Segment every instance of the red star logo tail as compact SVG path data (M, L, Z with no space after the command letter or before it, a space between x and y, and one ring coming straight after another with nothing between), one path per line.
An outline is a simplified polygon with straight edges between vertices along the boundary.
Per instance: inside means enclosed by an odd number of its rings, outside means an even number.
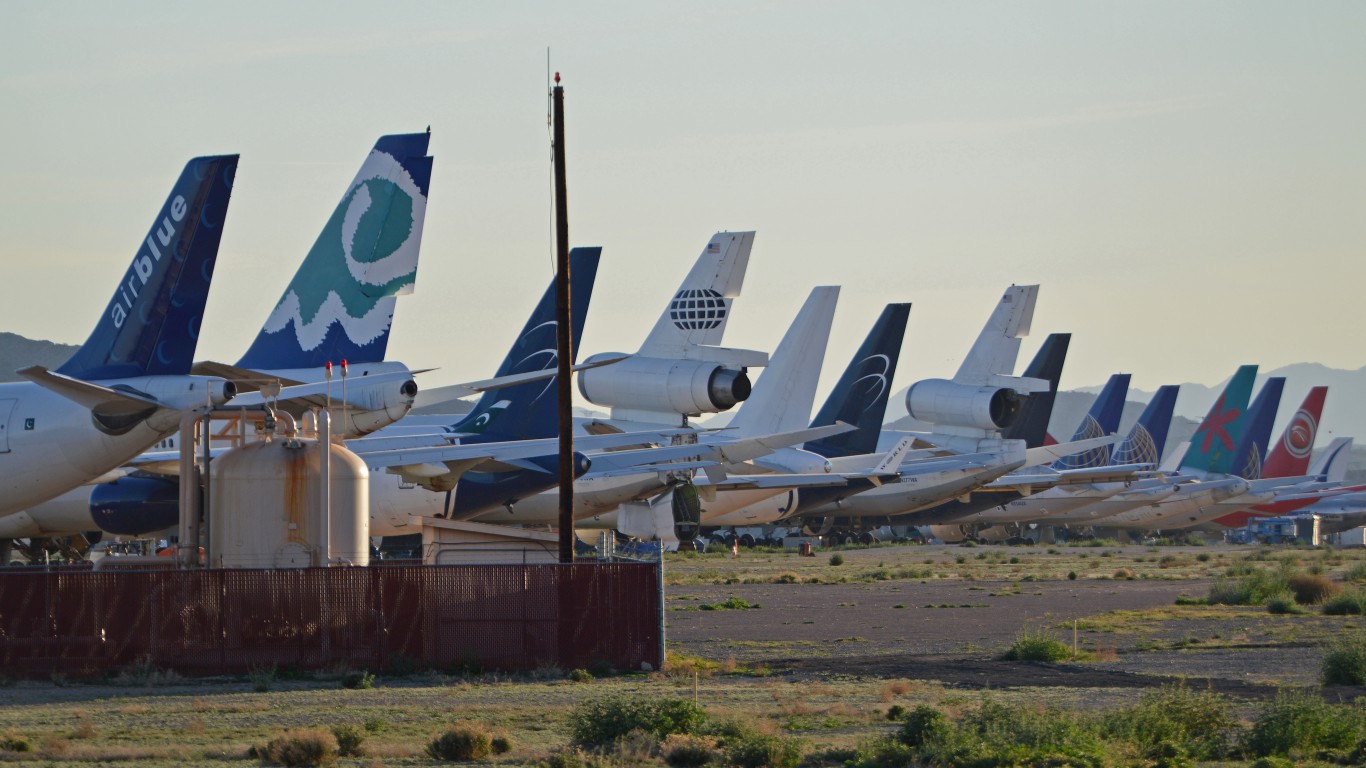
M1216 437L1228 451L1234 450L1234 442L1228 431L1227 426L1236 420L1241 414L1241 409L1234 409L1224 410L1225 397L1221 394L1211 413L1196 431L1196 436L1203 434L1203 440L1201 444L1202 453L1209 453Z

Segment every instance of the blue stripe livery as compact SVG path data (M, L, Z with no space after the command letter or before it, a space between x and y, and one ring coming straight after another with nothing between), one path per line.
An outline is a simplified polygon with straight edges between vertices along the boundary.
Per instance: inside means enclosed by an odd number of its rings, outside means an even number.
M1261 479L1262 465L1266 457L1272 429L1286 381L1284 377L1272 377L1267 379L1259 393L1248 410L1246 430L1239 441L1232 464L1233 473L1245 479Z
M1160 463L1165 447L1179 389L1179 385L1163 385L1156 392L1124 440L1114 452L1112 464L1119 465L1143 463L1156 465Z
M232 189L238 159L237 155L195 158L186 165L104 313L87 341L56 372L84 380L116 379L150 375L184 375L190 372Z
M1117 432L1131 378L1131 374L1113 374L1070 439L1076 441L1103 437ZM1110 446L1103 446L1061 458L1053 464L1052 468L1059 471L1106 466L1110 463Z

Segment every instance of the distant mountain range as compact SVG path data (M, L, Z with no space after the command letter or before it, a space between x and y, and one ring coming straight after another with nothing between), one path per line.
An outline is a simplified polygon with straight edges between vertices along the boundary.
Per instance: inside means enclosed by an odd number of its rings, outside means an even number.
M77 345L69 345L40 340L31 340L9 332L0 332L0 382L12 382L21 380L14 372L19 369L35 365L54 368L65 362L77 349Z

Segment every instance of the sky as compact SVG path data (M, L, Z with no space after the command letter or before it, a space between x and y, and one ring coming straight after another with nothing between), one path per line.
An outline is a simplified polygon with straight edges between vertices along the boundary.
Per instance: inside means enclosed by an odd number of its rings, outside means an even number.
M242 154L197 358L235 362L255 335L378 135L431 129L435 164L416 293L399 301L389 357L426 369L423 387L490 376L554 270L546 63L564 74L571 243L605 248L581 353L635 350L713 231L758 230L744 290L733 311L725 345L771 350L813 285L843 285L821 390L828 390L886 302L914 302L897 384L952 373L1004 288L1012 283L1043 285L1021 368L1049 331L1074 333L1063 388L1097 385L1116 370L1134 373L1133 387L1224 380L1240 363L1366 366L1360 305L1366 266L1366 4L1354 2L936 3L907 2L481 3L90 3L8 1L0 31L0 143L0 224L5 248L0 330L73 344L86 338L185 162L196 154Z

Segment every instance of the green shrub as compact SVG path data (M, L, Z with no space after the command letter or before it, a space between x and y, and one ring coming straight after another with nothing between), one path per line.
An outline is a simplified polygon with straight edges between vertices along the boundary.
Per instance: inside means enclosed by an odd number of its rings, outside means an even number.
M934 765L1047 766L1080 766L1097 767L1111 763L1095 723L1083 715L1055 709L1027 705L1007 706L986 697L980 707L965 714L953 735L943 741L927 743L920 751L923 762Z
M901 727L895 737L901 743L914 748L922 747L931 742L943 741L952 729L943 712L929 705L919 705L907 714Z
M1288 584L1297 602L1304 605L1310 605L1320 603L1336 595L1342 591L1342 586L1336 583L1325 575L1305 574L1296 574L1288 577Z
M716 740L710 737L687 734L671 734L661 743L659 751L666 764L674 768L697 768L717 760L719 755L716 749Z
M594 680L594 676L588 670L581 668L576 668L569 673L568 678L571 682L580 683L586 683Z
M365 730L352 724L343 724L332 726L331 731L338 745L338 753L342 756L364 756L363 743L367 735Z
M272 664L267 666L252 667L249 673L249 679L255 692L265 692L269 691L277 675L277 670L276 665Z
M727 741L725 749L728 764L740 768L796 768L801 762L806 750L805 742L797 738L767 734L751 734L746 737Z
M543 768L607 768L608 763L597 756L575 748L568 748L552 754L538 764Z
M1320 678L1323 685L1350 685L1361 686L1366 685L1366 636L1358 635L1338 637L1329 643L1321 662Z
M1366 582L1366 559L1355 563L1343 573L1343 580L1346 582L1355 582L1357 583Z
M1288 595L1277 595L1267 599L1266 606L1268 613L1278 615L1287 615L1304 614L1304 609L1300 608L1297 599L1293 599Z
M1366 734L1366 713L1349 705L1330 705L1316 695L1298 691L1280 691L1274 701L1262 705L1249 732L1246 747L1253 756L1280 756L1292 754L1310 754L1320 749L1339 750L1352 749Z
M1217 579L1210 589L1209 604L1258 606L1263 605L1269 598L1289 592L1289 586L1284 575L1280 573L1259 569L1254 566L1246 565L1242 568L1232 568L1227 576Z
M1071 655L1070 650L1064 643L1049 635L1046 631L1026 628L1018 634L1014 643L1002 657L1003 660L1018 661L1058 662L1066 659Z
M903 719L907 714L907 710L903 705L897 704L893 704L887 711L885 714L887 720L895 722Z
M1169 761L1187 756L1202 760L1215 760L1226 754L1229 748L1229 737L1236 725L1229 703L1223 696L1209 692L1194 692L1182 685L1172 685L1142 694L1136 706L1112 711L1101 719L1105 736L1137 745L1150 757L1159 758L1166 753ZM1174 746L1176 751L1163 746Z
M569 715L569 724L573 744L588 747L601 747L610 745L618 738L634 730L640 730L662 739L673 733L694 733L705 723L705 713L698 705L688 700L671 698L635 697L615 694L580 703Z
M375 681L375 676L367 671L353 671L345 674L342 679L342 686L348 689L372 689Z
M264 750L265 759L270 762L290 767L331 765L337 761L338 745L335 738L330 732L319 729L301 729L299 730L288 730L270 740Z
M494 755L501 755L509 752L513 749L513 744L510 738L505 734L500 733L493 736L491 740L491 750Z
M21 737L5 736L0 739L0 751L14 752L17 753L31 752L33 749L32 745L28 740Z
M882 738L860 745L852 759L843 763L849 768L903 768L907 766L918 765L916 750L894 739Z
M832 553L829 559L829 565L834 566L844 565L845 559L841 553Z
M1346 589L1336 596L1324 603L1322 610L1325 615L1361 615L1366 614L1366 589L1360 588Z
M427 755L435 760L458 761L481 760L491 755L493 737L489 729L480 723L470 722L459 722L429 742L426 748Z

